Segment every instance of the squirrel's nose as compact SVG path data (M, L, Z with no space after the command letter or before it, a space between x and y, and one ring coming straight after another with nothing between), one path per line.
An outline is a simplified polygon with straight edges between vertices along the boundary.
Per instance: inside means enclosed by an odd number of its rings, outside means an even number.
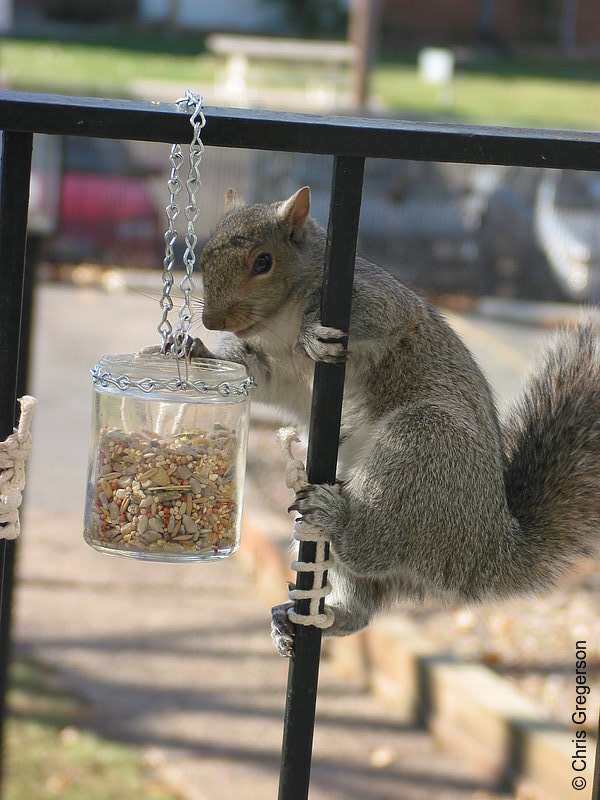
M210 310L205 307L203 313L203 323L206 328L210 330L225 330L227 322L225 314L220 311L214 311Z

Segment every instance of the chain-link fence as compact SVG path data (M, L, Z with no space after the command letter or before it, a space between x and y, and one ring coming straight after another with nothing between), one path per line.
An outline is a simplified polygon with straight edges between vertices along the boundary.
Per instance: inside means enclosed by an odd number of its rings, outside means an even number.
M367 159L358 251L386 267L413 288L431 295L492 295L541 300L597 301L600 290L600 179L596 173L499 166L485 166ZM54 232L44 229L41 257L48 261L162 268L163 234L166 224L168 147L158 144L69 137L62 142L62 177L54 191L59 191L58 217ZM198 233L200 244L208 237L223 211L223 192L233 185L245 199L267 202L287 197L304 184L312 189L312 214L321 224L326 225L330 191L331 159L327 156L239 150L211 147L202 164ZM49 162L47 156L34 162L34 182ZM182 252L176 252L178 263L182 263ZM184 246L181 234L178 247Z

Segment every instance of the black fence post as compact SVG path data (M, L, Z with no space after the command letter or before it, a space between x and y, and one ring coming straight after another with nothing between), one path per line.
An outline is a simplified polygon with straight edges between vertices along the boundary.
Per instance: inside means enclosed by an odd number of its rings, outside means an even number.
M596 731L596 740L593 773L593 780L592 791L590 800L600 800L600 711L599 713ZM576 788L580 789L583 787L579 786ZM577 776L573 780L578 779ZM572 784L575 788L575 783ZM583 785L585 787L585 781Z
M24 267L33 135L29 133L17 133L5 131L2 136L0 191L0 297L0 441L11 434L15 425L23 292L25 273ZM15 557L15 541L0 539L0 782L1 774L7 677L10 652L10 630Z
M362 194L364 159L359 157L335 157L321 308L321 321L325 325L345 330L349 328L355 255ZM294 651L289 666L279 791L279 800L304 800L308 797L321 641L321 630L312 626L297 626ZM313 483L335 483L337 456L345 370L345 366L317 363L315 367L307 465L308 480ZM300 542L299 558L302 562L315 562L316 546L314 542ZM312 574L300 572L297 578L297 588L312 589ZM296 601L296 612L307 613L308 600Z

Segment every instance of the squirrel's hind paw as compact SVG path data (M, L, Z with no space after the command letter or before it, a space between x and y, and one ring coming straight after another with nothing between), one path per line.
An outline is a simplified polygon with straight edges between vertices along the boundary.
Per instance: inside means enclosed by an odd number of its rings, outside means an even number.
M288 509L288 512L295 511L300 513L304 522L310 525L324 529L332 540L344 525L346 502L340 495L340 485L316 484L309 484L297 491L295 499Z
M288 617L288 609L292 607L294 603L289 602L271 608L271 636L276 649L282 657L290 658L293 650L295 633L293 624Z
M348 352L341 341L346 335L342 330L322 325L318 322L310 322L303 325L294 344L294 352L303 354L317 362L342 363Z

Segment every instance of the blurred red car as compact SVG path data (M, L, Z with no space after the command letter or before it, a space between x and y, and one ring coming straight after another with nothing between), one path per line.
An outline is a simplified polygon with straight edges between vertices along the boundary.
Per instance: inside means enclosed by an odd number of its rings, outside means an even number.
M164 213L158 209L152 195L152 175L147 167L135 163L128 149L119 141L73 137L67 137L63 142L61 175L58 181L58 212L54 232L49 236L45 236L42 245L42 257L49 262L78 263L91 262L107 265L153 267L162 265L164 244L161 226ZM34 159L32 186L35 180L36 172Z
M94 260L104 263L134 263L138 265L150 259L152 265L162 262L160 233L157 224L157 214L144 179L127 176L73 172L64 174L61 188L60 225L57 244L63 253L63 260L75 261Z

